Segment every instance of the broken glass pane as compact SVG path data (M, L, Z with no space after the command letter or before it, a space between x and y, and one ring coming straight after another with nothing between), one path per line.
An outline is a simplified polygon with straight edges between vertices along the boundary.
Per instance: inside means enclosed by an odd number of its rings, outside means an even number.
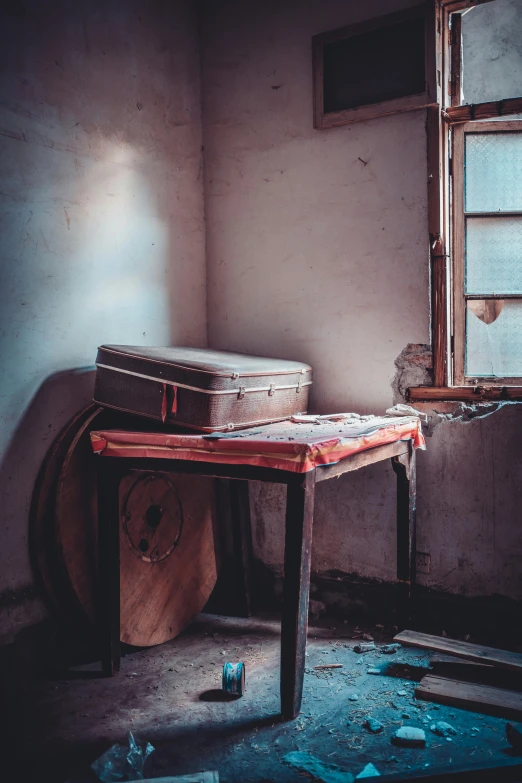
M466 217L466 294L489 294L493 293L522 294L522 216L520 217Z
M472 212L522 211L522 132L488 132L486 133L468 133L465 137L465 211Z
M465 104L476 103L514 97L521 95L522 71L522 63L520 41L521 0L495 0L495 2L478 5L462 15L463 61L463 78L462 82Z
M473 300L469 301L466 316L466 376L471 377L522 377L522 299L520 300L506 300L502 307L499 306L493 316L496 319L492 321L486 309L482 312Z

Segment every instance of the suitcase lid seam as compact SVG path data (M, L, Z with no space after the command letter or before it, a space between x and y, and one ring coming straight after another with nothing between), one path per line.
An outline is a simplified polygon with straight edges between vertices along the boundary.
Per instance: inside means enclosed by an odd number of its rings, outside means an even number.
M270 375L306 374L312 372L312 368L308 365L292 362L301 366L297 369L289 368L285 370L269 370L246 373L239 373L234 370L224 371L223 372L194 367L189 365L182 365L145 356L127 353L123 351L116 351L110 348L104 346L100 346L97 351L103 351L115 355L124 356L141 361L151 362L157 364L167 367L171 367L191 372L199 372L216 377L234 378L243 377L252 377ZM280 362L285 360L276 360ZM250 356L247 358L255 358Z

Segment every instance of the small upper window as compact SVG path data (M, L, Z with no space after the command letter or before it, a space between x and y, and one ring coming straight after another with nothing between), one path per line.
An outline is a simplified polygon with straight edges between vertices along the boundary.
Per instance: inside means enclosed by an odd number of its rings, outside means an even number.
M424 4L411 9L317 36L313 40L315 91L315 127L324 128L425 106L436 102L432 26L434 22L430 7Z

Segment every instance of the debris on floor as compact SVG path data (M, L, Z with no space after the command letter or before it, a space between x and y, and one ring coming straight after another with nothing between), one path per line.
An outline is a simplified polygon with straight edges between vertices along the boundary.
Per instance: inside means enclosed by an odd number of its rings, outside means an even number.
M356 781L357 780L380 776L380 774L376 767L370 761L364 768L356 777Z
M374 733L379 733L383 731L384 726L381 722L371 717L369 717L364 721L363 726L365 728L370 732L376 734Z
M439 721L430 726L430 730L434 733L441 737L446 738L457 735L458 733L454 727L447 723L443 721Z
M145 762L145 778L192 773L199 768L218 770L222 780L277 781L310 783L310 774L284 762L286 754L305 751L326 766L336 782L356 779L371 762L385 779L392 773L402 781L434 769L446 771L471 765L504 764L510 756L520 754L506 740L506 721L416 699L414 693L415 684L428 672L433 653L406 646L396 655L381 655L381 635L375 650L362 655L354 653L353 634L367 631L344 626L338 631L318 626L309 629L302 711L296 721L281 722L279 715L279 618L230 618L202 615L186 632L165 645L144 650L129 650L123 657L120 677L100 678L98 661L75 665L63 678L35 680L25 684L17 708L24 711L26 738L36 749L25 755L33 773L20 776L20 780L54 780L58 783L88 783L94 778L90 763L112 744L123 741L130 727L138 743L148 739L157 750ZM241 698L224 694L216 675L226 661L244 661L249 670L249 687ZM392 736L403 726L419 728L425 732L425 747L391 744ZM458 734L443 739L429 729L440 721L453 726ZM62 761L63 773L53 774L65 743L71 748L70 757ZM381 731L370 731L371 719L384 727ZM334 664L343 668L314 669ZM370 675L373 667L380 676Z
M313 666L315 670L319 670L332 669L343 668L343 664L334 663L330 664L326 664Z
M392 743L399 746L414 748L424 748L426 744L426 736L423 729L406 726L401 726L395 733L392 738Z
M376 650L376 646L374 642L370 641L366 642L363 641L355 645L353 649L357 653L364 653Z
M432 672L423 677L416 689L415 694L420 699L461 707L472 711L498 715L502 717L518 719L522 718L522 688L516 688L515 682L501 682L501 687L490 684L492 671L497 674L508 673L512 679L518 677L519 686L522 685L522 654L448 638L446 634L441 637L407 630L397 635L395 639L404 645L433 651L444 654L444 658L438 661L448 663L448 656L455 656L455 660L465 659L469 664L466 678L460 677L438 676Z
M522 753L522 727L515 725L511 723L506 723L506 737L511 746Z
M354 783L354 778L352 774L336 765L322 762L310 753L298 751L294 751L285 755L283 760L291 766L301 771L309 773L314 779L323 783Z
M148 741L143 747L137 744L132 732L128 732L128 745L114 744L90 766L102 783L112 783L113 781L130 780L143 778L143 770L145 761L155 749Z
M400 649L401 645L397 643L391 643L381 646L379 649L379 651L385 654L394 654Z
M222 689L225 693L240 696L244 695L245 687L245 666L243 662L233 663L227 662L223 665L222 676Z

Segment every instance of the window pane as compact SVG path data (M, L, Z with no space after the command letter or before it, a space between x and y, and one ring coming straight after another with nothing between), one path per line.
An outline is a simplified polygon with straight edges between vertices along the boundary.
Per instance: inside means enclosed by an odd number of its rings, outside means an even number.
M323 54L324 112L332 112L382 102L401 97L423 93L426 88L425 81L425 22L422 16L324 45Z
M510 293L508 294L522 293L522 217L467 217L466 222L466 293L473 294Z
M522 377L522 300L506 300L496 320L488 324L469 309L469 302L466 317L466 375L470 377Z
M520 0L495 0L495 2L476 6L462 16L463 54L463 82L464 104L498 100L521 95L521 60L520 37L522 8Z
M465 210L469 212L486 211L492 212L501 211L515 211L522 210L522 132L488 132L486 133L467 133L465 139Z

